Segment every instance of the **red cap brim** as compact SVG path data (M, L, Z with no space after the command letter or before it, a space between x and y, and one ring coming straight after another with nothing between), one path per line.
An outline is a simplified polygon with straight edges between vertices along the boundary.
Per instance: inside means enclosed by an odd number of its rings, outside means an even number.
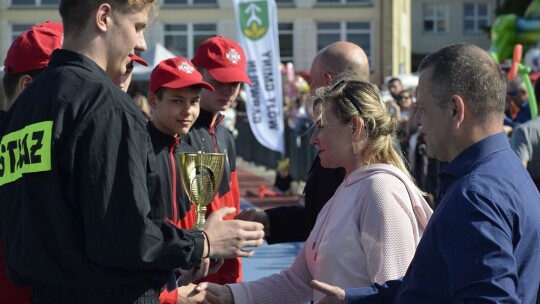
M144 66L149 66L149 65L145 60L138 56L133 54L129 56L131 60L140 64Z
M252 83L244 69L237 68L223 67L225 68L220 68L208 69L208 71L213 78L220 82L225 83L239 82L246 83L252 86Z
M201 85L201 87L210 91L215 91L215 90L211 85L206 82L202 81L192 80L180 79L180 78L173 81L167 83L160 86L161 87L172 89L180 89L191 86L197 85Z

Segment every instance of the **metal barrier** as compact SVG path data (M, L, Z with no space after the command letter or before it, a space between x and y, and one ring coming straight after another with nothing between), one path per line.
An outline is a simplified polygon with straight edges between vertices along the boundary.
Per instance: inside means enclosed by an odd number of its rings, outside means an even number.
M285 122L285 157L290 157L290 173L294 180L301 180L305 181L310 168L316 156L317 150L309 144L309 139L308 126L303 126L298 130L290 129ZM247 116L238 113L235 126L238 131L238 135L236 139L236 145L237 155L248 161L264 166L270 169L275 169L277 166L277 161L282 159L280 153L271 150L263 146L257 141L250 128Z

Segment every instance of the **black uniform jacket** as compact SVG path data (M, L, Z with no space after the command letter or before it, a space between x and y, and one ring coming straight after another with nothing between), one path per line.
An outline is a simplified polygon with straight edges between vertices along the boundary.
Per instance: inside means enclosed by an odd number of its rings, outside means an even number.
M166 134L159 130L150 122L148 125L148 130L151 137L153 149L156 156L158 168L162 184L162 192L165 199L165 214L167 221L180 228L191 229L194 225L196 221L196 213L190 212L192 205L182 186L180 167L179 154L183 152L195 152L197 151L186 143L181 142L180 137L176 137Z
M0 207L4 251L10 277L15 283L75 288L160 288L174 267L189 267L202 257L204 239L201 233L180 230L163 220L163 200L156 162L144 118L129 96L117 88L102 69L89 58L67 50L55 50L52 55L48 68L24 91L10 111L0 129L2 133L0 163Z

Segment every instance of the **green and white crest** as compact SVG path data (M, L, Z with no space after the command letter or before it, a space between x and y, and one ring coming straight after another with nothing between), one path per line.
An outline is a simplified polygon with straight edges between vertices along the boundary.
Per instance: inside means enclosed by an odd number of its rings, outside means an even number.
M253 2L241 3L239 4L240 20L241 29L243 34L248 38L255 41L263 37L268 31L269 25L268 10L268 6L266 1L251 1Z

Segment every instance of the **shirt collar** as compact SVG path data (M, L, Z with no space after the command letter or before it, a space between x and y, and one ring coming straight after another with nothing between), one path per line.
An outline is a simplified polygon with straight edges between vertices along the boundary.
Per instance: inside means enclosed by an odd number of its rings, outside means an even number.
M65 49L57 49L52 52L50 60L48 66L63 65L67 64L81 67L99 75L111 81L107 73L95 62L91 59L82 54L72 51Z
M452 183L455 180L466 175L474 169L479 162L487 156L505 149L509 149L510 145L507 136L504 132L500 132L483 139L469 147L462 152L453 160L449 163L439 175L441 182L440 191L444 193Z
M148 131L150 135L155 146L159 146L168 150L172 147L175 142L175 137L169 135L161 131L154 126L153 123L149 122L147 126Z

